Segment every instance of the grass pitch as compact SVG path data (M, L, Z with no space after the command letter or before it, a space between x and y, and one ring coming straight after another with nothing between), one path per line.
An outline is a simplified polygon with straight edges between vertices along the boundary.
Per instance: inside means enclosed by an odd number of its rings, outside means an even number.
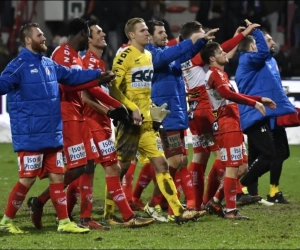
M260 205L252 205L241 208L241 212L250 217L251 221L229 221L213 216L206 216L198 222L189 222L182 226L171 223L162 224L156 223L145 228L135 229L129 229L116 226L110 231L92 231L86 235L71 235L56 233L55 214L50 201L45 208L43 220L44 230L36 230L31 223L28 210L25 201L17 215L14 223L22 229L29 231L29 234L19 235L11 235L0 233L0 249L7 249L136 249L265 249L285 249L290 248L295 249L300 247L300 196L299 192L300 174L300 146L290 146L292 156L285 162L281 179L280 188L291 204L287 205L275 205L271 207L267 207ZM0 160L1 164L0 187L1 199L0 203L1 217L5 207L9 193L18 179L17 155L13 153L11 144L0 144ZM97 165L94 184L94 200L95 200L93 217L100 220L102 216L105 178L103 168ZM37 181L26 197L38 195L48 184L47 180ZM259 191L266 198L269 190L269 173L260 179ZM144 203L149 199L153 187L152 182L145 191L142 196ZM74 209L75 219L79 219L79 206ZM142 211L138 214L146 216ZM135 178L139 170L138 166Z

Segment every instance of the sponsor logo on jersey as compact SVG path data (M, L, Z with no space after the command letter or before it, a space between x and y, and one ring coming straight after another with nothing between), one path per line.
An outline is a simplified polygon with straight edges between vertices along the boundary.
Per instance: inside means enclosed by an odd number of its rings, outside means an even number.
M231 147L230 150L230 156L232 161L233 161L241 160L243 158L242 151L242 145L241 145L237 147Z
M24 156L23 160L24 164L24 170L27 171L33 171L42 168L43 154L39 154L41 155Z
M86 153L85 148L83 143L82 143L68 147L68 151L70 160L73 161L74 161L85 158L86 157Z
M114 152L115 152L115 148L113 139L111 137L110 139L99 142L98 145L101 151L101 153L103 156L108 155Z

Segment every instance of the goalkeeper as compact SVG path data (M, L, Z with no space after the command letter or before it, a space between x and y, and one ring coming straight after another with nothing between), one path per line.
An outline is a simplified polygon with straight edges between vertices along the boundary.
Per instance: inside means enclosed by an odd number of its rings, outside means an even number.
M200 213L193 211L185 210L178 199L175 185L170 175L167 161L164 155L163 151L158 150L157 143L158 134L153 128L153 119L156 125L160 122L168 112L164 108L165 106L155 108L150 111L151 100L150 98L153 69L151 53L144 49L148 43L149 37L148 29L143 19L139 18L132 18L125 24L125 32L131 44L114 58L113 65L113 70L116 74L115 85L110 87L110 94L116 99L126 106L128 110L132 111L132 115L134 122L131 126L127 127L119 122L116 129L116 149L121 167L121 179L124 175L130 165L130 161L134 159L137 151L144 157L148 158L155 169L156 173L157 184L160 190L167 200L174 212L176 223L181 224L188 220L199 217ZM151 112L154 119L151 118Z

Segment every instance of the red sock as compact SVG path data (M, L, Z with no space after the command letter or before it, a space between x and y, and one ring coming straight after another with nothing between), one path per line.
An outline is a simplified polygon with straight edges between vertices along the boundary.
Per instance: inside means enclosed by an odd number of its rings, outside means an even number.
M241 178L239 176L237 182L237 186L236 193L239 194L243 194L243 189L242 191L243 186L241 184L239 179Z
M79 178L80 195L81 201L81 208L80 217L81 219L86 218L91 218L92 207L93 197L93 190L92 185L94 174L90 174L84 173Z
M149 206L151 207L155 207L157 205L161 205L163 203L164 199L164 198L163 194L159 193L161 194L154 195L156 196L152 195L149 202Z
M218 199L219 202L222 202L224 198L225 194L224 193L224 182L221 182L218 189L215 194L214 197L214 198Z
M140 199L143 191L148 185L151 182L152 178L152 173L151 175L152 168L154 172L154 168L153 167L150 163L146 163L141 169L139 174L137 182L134 189L133 196L134 199ZM123 188L124 190L124 187Z
M72 213L73 209L77 202L78 197L79 199L80 193L80 186L79 188L80 177L79 177L68 185L67 190L66 196L67 198L67 207L68 215L70 216Z
M224 189L226 205L226 209L235 209L236 207L236 195L237 183L237 179L228 177L225 177L224 180Z
M51 200L56 212L58 219L59 220L60 220L68 218L67 209L67 201L66 196L64 190L64 183L54 183L50 184L50 194Z
M129 205L127 199L126 201L125 195L122 188L119 177L117 176L109 176L111 177L106 177L106 179L107 189L111 197L115 203L119 210L122 215L122 216L125 221L131 218L134 214Z
M12 219L14 218L18 210L21 206L24 200L29 189L21 183L19 182L17 182L10 194L8 198L8 202L6 207L5 214L8 217Z
M201 209L201 205L203 201L204 189L205 176L204 175L206 167L206 165L202 164L194 163L196 162L191 162L189 168L192 173L192 180L194 196L195 208L196 211L200 211Z
M215 161L209 173L208 178L207 186L205 195L203 201L204 205L205 204L214 196L218 189L220 185L220 181L221 181L225 172L225 167L221 160L215 160Z
M131 201L132 199L132 189L134 174L136 168L136 164L131 163L126 173L123 178L122 187L128 201Z

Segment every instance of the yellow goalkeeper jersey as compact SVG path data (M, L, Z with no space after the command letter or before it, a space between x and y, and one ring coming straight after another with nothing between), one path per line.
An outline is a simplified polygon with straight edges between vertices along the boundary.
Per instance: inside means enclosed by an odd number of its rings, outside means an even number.
M116 76L115 82L114 82L112 87L110 87L110 94L116 99L126 106L126 108L132 111L138 108L144 117L144 121L152 121L150 113L151 95L151 88L153 72L152 55L149 51L145 50L144 49L144 53L140 52L138 49L131 45L127 47L122 51L114 58L112 69Z

